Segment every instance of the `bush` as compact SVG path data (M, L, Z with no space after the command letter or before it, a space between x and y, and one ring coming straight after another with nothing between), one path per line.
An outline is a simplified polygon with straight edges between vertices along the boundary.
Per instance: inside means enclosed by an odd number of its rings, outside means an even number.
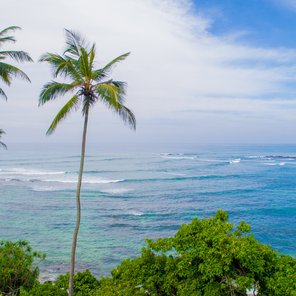
M37 266L33 266L34 259L44 259L45 255L37 252L33 252L27 241L10 242L12 241L1 241L0 244L0 294L9 295L18 295L20 287L22 286L29 289L33 286L37 279L39 274L39 270Z
M69 272L65 275L60 275L58 279L53 282L46 282L42 284L40 283L35 283L34 287L30 290L22 289L20 296L67 296L68 294L67 292L69 284ZM75 296L92 296L99 287L99 281L93 276L89 270L84 271L76 273L74 277L74 292L73 290Z
M250 233L250 226L243 221L235 228L233 224L229 223L227 213L219 210L213 218L200 220L196 218L190 224L182 226L174 237L159 239L155 241L147 240L147 247L143 248L141 256L132 260L128 259L122 262L117 268L112 271L112 278L102 278L101 287L96 295L142 296L146 295L161 296L169 295L186 296L192 295L199 296L208 296L247 295L247 290L255 288L258 295L279 296L296 296L296 260L288 256L280 255L269 247L258 242Z
M66 296L68 295L67 290L62 289L51 282L46 282L42 284L41 284L37 282L33 287L33 288L28 291L26 289L22 288L21 287L20 296Z
M278 296L287 295L296 296L296 260L292 257L280 255L273 268L273 272L271 276L267 280L267 290L272 291L270 295Z
M79 272L74 275L74 289L73 291L75 296L92 296L94 292L94 290L98 289L99 285L99 280L94 277L88 269L83 272ZM55 285L62 289L67 290L69 285L69 273L65 274L67 275L60 275L58 279L55 281Z

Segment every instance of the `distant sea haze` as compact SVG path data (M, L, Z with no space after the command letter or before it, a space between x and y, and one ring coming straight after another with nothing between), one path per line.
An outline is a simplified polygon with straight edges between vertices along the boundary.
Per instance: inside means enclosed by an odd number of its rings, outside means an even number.
M213 215L218 208L229 212L231 222L237 222L243 219L252 226L252 231L257 239L269 245L283 253L296 256L296 146L287 145L249 146L207 146L193 147L189 150L136 153L102 153L95 149L88 151L83 179L82 197L82 221L78 244L77 259L77 267L81 270L90 268L95 275L107 274L120 263L122 259L139 255L145 239L172 236L182 223L188 223L196 216L200 218ZM29 240L34 249L47 253L47 258L41 265L42 277L49 278L68 271L70 252L75 215L75 185L77 181L79 154L68 149L55 150L49 149L37 149L33 146L23 150L14 149L0 152L0 239L15 240L22 239Z

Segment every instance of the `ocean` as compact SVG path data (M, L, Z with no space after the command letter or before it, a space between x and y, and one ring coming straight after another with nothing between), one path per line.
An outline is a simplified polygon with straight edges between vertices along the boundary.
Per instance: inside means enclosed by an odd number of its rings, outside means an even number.
M88 268L97 276L107 275L125 258L138 256L145 243L145 238L171 237L183 223L188 223L195 217L211 217L218 208L227 211L233 224L243 220L252 225L251 229L257 239L282 253L296 256L296 145L198 145L190 148L158 151L132 151L118 152L102 151L93 147L87 150L81 198L82 202L82 219L78 242L76 269L81 270ZM75 192L80 155L79 150L69 146L50 147L45 145L15 145L7 151L0 150L0 240L16 240L23 239L29 241L33 249L47 253L47 259L39 264L42 277L48 279L68 271L71 246L75 217Z

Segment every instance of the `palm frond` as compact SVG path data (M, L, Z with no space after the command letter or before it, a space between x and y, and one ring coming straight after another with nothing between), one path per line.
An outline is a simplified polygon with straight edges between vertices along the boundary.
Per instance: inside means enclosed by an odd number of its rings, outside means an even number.
M16 40L14 36L5 36L8 32L18 30L16 29L21 29L20 27L16 26L11 26L6 28L1 31L0 32L0 47L2 43L9 42L15 42Z
M96 69L98 70L94 70L92 73L92 80L93 80L97 82L99 82L108 77L110 75L106 72L102 71L102 69Z
M0 62L0 78L5 84L9 85L11 84L12 76L9 70L6 69L6 64Z
M18 62L23 62L27 61L29 62L33 62L32 58L31 58L27 52L21 51L0 51L0 57L4 57L8 56L13 59L17 61Z
M120 103L124 103L125 99L127 83L122 81L115 81L111 79L110 80L102 82L96 84L96 89L103 88L104 89L108 88L108 87L113 89L116 93L117 94L117 98L116 98Z
M7 101L7 97L4 91L2 91L4 90L0 88L0 97L5 98L3 99Z
M64 50L64 54L71 54L69 55L75 58L79 58L81 52L81 48L85 48L87 47L85 39L78 33L67 29L65 29L66 35L66 44L67 46L65 52Z
M120 118L127 124L128 124L131 129L136 130L136 119L134 114L130 109L125 106L121 104L119 110L117 112Z
M89 67L88 54L84 48L81 48L81 54L77 62L77 64L79 67L82 74L85 78L91 78L91 70L93 70Z
M122 55L121 55L114 59L106 65L103 67L104 71L106 71L110 69L116 65L118 63L126 59L130 54L130 52L129 52L127 53L126 53Z
M1 145L4 149L8 149L7 148L6 144L0 141L0 147Z
M29 78L23 71L16 67L12 65L2 62L0 62L0 78L5 84L10 85L13 77L17 77L27 81L30 82ZM0 61L6 60L4 59L8 57L18 62L22 62L27 61L32 62L33 60L32 59L27 52L23 51L13 51L4 50L0 51ZM4 43L8 41L14 42L16 41L14 37L12 36L5 36L8 32L17 30L22 28L15 26L10 26L0 31L0 48L3 42ZM4 97L7 101L7 97L3 90L1 88L0 92L0 96Z
M135 116L131 110L122 104L121 103L117 103L116 105L107 97L103 97L105 98L101 98L101 101L111 110L123 120L131 129L136 130L136 120Z
M10 26L0 31L0 37L6 34L11 31L13 32L13 31L17 30L21 30L21 28L17 26Z
M114 66L120 62L126 59L130 54L130 52L121 55L114 59L106 65L103 68L96 71L95 71L93 79L96 81L100 81L101 79L106 77L110 73Z
M112 80L112 84L116 87L118 94L120 94L120 97L121 101L119 102L123 103L124 101L124 96L126 95L126 91L127 83L122 81L116 81Z
M43 105L47 102L55 99L59 96L63 96L64 95L68 92L73 90L74 88L78 86L76 83L66 84L68 83L61 83L54 81L48 82L50 83L45 84L40 94L39 99L39 106Z
M0 141L0 146L1 146L6 149L7 149L7 148L6 144ZM0 140L2 136L4 134L5 134L4 130L0 129Z
M116 110L119 108L120 103L119 99L119 95L115 86L110 83L103 83L96 85L95 90L95 91L97 95L102 101L108 103L106 104Z
M95 43L94 43L91 48L89 54L89 62L91 69L93 66L93 62L95 57L96 51L96 47Z
M29 78L23 71L16 67L6 63L0 62L0 78L8 85L10 85L12 76L21 78L29 82L31 82Z
M106 106L117 114L124 122L128 124L130 128L135 129L136 129L136 120L134 115L132 111L125 106L123 105L124 99L124 87L120 87L118 86L122 86L123 82L119 82L118 80L114 86L113 81L110 83L102 84L98 84L95 89L98 96L101 100Z
M11 36L8 36L4 37L0 37L0 47L2 43L9 42L15 42L16 41L15 37Z
M79 106L79 101L80 103L79 97L76 93L62 108L58 113L51 124L46 134L48 135L52 134L55 130L57 126L62 120L66 118L66 117L73 109L77 109Z
M52 71L54 77L61 76L65 77L69 76L74 80L83 80L82 76L81 75L74 65L72 60L68 58L64 58L63 56L57 54L47 53L43 55L42 55L39 60L41 62L47 62L51 65Z

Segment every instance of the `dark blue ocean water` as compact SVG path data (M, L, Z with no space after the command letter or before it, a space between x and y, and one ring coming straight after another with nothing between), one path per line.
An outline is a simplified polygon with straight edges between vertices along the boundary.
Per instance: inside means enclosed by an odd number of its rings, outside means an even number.
M122 259L139 255L145 238L167 237L174 234L181 224L190 222L195 216L201 218L213 215L217 209L225 209L230 215L230 220L234 222L244 220L251 225L256 238L283 253L296 256L296 146L260 146L256 145L240 146L215 146L198 146L187 149L145 152L136 151L124 152L103 152L93 147L87 151L82 196L82 222L79 238L77 256L77 267L81 270L89 268L97 275L109 273ZM29 147L14 146L9 151L1 151L0 158L0 239L16 240L21 239L29 240L34 249L47 253L47 259L41 265L42 274L52 275L68 271L71 245L75 214L75 188L79 163L79 150L67 146L54 149L44 146L33 145Z

